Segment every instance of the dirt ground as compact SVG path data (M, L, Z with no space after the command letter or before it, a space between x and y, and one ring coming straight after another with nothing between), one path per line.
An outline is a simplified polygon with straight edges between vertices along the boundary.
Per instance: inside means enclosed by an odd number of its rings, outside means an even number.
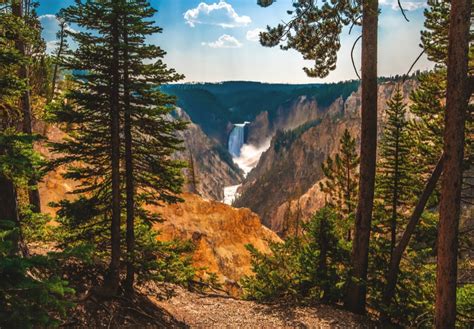
M335 308L323 305L315 307L307 307L272 304L261 304L250 301L246 301L224 296L193 293L179 287L174 287L174 294L171 298L149 297L152 302L174 317L177 322L182 323L191 328L370 328L374 326L366 319Z

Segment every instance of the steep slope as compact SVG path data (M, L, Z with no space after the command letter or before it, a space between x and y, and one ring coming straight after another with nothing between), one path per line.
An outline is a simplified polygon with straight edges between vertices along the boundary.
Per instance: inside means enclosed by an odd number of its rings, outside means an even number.
M182 195L184 202L157 209L157 212L161 213L165 221L154 226L162 233L160 239L167 240L175 238L190 240L195 244L196 248L193 258L193 263L199 267L206 267L208 271L217 273L221 282L231 285L240 280L243 275L251 274L250 253L245 249L245 244L252 244L263 252L269 251L268 241L281 241L276 234L261 224L259 217L248 209L237 209L215 201L205 200L194 194L186 193Z
M183 120L189 122L187 129L179 133L180 138L184 141L185 150L175 153L176 157L190 163L192 155L192 160L194 167L194 174L196 182L190 182L190 172L186 169L186 175L188 179L187 190L192 192L194 187L200 195L206 198L217 200L222 200L224 197L224 187L226 186L239 184L243 179L243 172L233 162L231 157L225 149L207 136L197 124L193 123L187 113L178 107L175 112L178 117Z
M279 241L278 236L273 232L261 224L259 217L248 209L236 209L218 202L206 200L196 194L183 193L184 202L154 209L161 214L166 221L155 228L162 231L161 240L171 240L176 238L193 240L197 248L193 257L194 263L197 267L206 267L211 271L216 273L221 281L227 283L236 282L245 274L250 274L250 255L244 246L250 243L263 252L269 251L268 241ZM197 126L191 124L190 129L182 137L187 137L186 146L195 153L196 165L201 168L202 178L199 185L203 187L203 194L208 193L212 195L212 188L217 188L229 175L229 168L219 160L217 153L206 147L213 145ZM76 197L68 193L76 187L77 183L63 178L60 174L64 171L60 168L49 173L39 185L43 211L55 216L55 209L48 206L49 202L57 202L62 199ZM43 126L36 129L46 134L51 141L59 141L66 136L61 130L54 126L47 127ZM38 145L39 151L47 158L54 157L44 145ZM223 181L210 180L212 175ZM229 177L228 182L232 183Z
M233 205L240 207L248 207L260 215L264 224L282 236L287 233L289 223L296 216L307 218L324 203L324 196L319 192L318 182L324 177L320 165L327 157L335 154L339 147L339 140L344 130L348 129L359 144L360 132L360 89L345 100L339 98L328 109L320 122L315 122L314 126L308 125L289 132L277 134L272 140L270 148L263 154L256 168L252 170L244 182L239 192L240 196ZM384 121L386 104L396 86L396 82L386 82L379 85L379 124ZM405 97L414 87L414 81L407 81L403 87Z

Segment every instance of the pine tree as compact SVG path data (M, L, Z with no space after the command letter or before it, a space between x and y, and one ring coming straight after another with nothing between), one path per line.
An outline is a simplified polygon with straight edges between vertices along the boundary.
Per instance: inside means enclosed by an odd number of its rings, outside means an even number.
M38 180L41 176L40 168L43 164L40 157L33 149L33 143L37 140L37 136L22 132L18 123L23 121L20 99L26 94L28 85L25 78L18 75L18 68L28 63L29 59L15 46L19 39L31 41L36 32L22 19L11 12L12 2L2 2L3 6L0 10L0 327L11 328L47 327L60 324L51 314L63 315L69 303L61 299L66 294L72 293L65 282L51 274L52 267L51 256L32 256L28 255L23 229L17 193L18 189L27 189L29 182Z
M60 62L63 52L68 46L66 34L66 29L68 29L67 23L62 17L58 16L57 18L59 22L59 30L56 36L57 40L57 47L54 51L54 64L53 73L51 81L51 90L48 96L48 103L53 100L56 92L56 87L58 79L58 75L60 71Z
M347 241L351 241L352 235L351 228L353 227L355 210L357 202L357 195L358 173L359 158L356 149L356 141L346 128L340 140L340 149L338 154L336 154L334 160L329 157L322 165L322 169L327 181L320 182L320 188L328 197L327 201L329 205L334 208L335 212L339 217L339 227L341 238L345 238Z
M401 269L393 270L394 263L400 266L400 247L405 236L400 233L409 230L409 214L414 206L418 190L414 188L414 179L419 170L414 166L413 153L413 147L408 122L406 118L406 106L403 101L403 96L398 86L392 97L387 103L387 120L384 127L380 145L380 154L378 166L376 190L376 208L371 245L370 270L369 280L371 284L371 302L379 308L381 321L386 324L391 317L400 321L400 314L405 314L405 319L401 322L411 323L418 315L426 310L420 300L430 301L432 296L426 294L432 282L425 263L426 255L432 253L432 241L425 242L435 228L432 221L423 218L423 228L418 228L416 232L419 241L410 245L410 260L404 262ZM394 283L394 273L400 274L400 281L404 283L396 291L397 300L404 303L404 307L392 308L390 302L395 294ZM415 260L419 266L418 275L412 275L412 264ZM419 286L417 295L409 290L414 286Z
M18 77L24 81L26 87L22 92L20 99L20 106L22 113L22 132L32 135L32 105L31 84L30 80L31 74L31 69L30 67L33 62L34 52L42 42L40 34L41 32L40 26L35 13L33 9L36 4L35 2L26 4L24 0L13 0L11 3L11 11L13 16L29 28L24 30L29 34L17 34L15 41L15 48L23 57L24 61L18 63ZM36 181L33 180L29 182L28 192L30 204L33 211L39 213L41 210L40 196Z
M405 213L412 204L413 196L412 190L413 180L413 172L412 159L410 158L412 147L408 133L408 126L406 118L406 107L403 101L403 96L398 86L396 91L392 98L387 102L387 121L384 128L380 146L380 158L378 168L377 196L382 202L387 213L384 217L388 219L389 223L390 239L390 254L391 256L397 242L398 223L404 223L406 217Z
M24 43L36 41L37 33L35 28L28 25L18 11L21 7L17 1L9 1L5 5L0 16L0 150L0 156L3 160L0 167L0 190L2 190L0 204L0 220L7 220L15 223L17 232L13 248L19 253L27 254L27 249L22 239L20 217L17 194L17 188L27 188L29 184L23 184L25 176L33 180L39 177L33 169L32 158L18 151L32 148L32 142L38 139L32 135L30 130L25 133L21 132L18 126L18 122L27 123L29 118L25 118L25 107L29 110L29 103L25 105L24 100L29 100L28 80L25 71L29 59L24 50ZM15 174L15 167L17 163L22 164L21 174ZM27 152L31 156L33 152ZM19 177L23 178L18 181Z
M118 25L117 10L111 3L99 2L83 2L77 1L75 5L64 10L61 14L66 21L76 24L90 31L98 31L97 34L67 31L78 44L77 50L66 50L61 66L73 72L72 79L75 88L67 91L65 97L69 102L57 105L54 110L55 120L59 123L64 123L70 126L69 138L62 143L53 143L53 150L62 155L52 165L68 165L68 170L64 177L80 181L81 187L76 189L75 193L87 193L88 197L84 197L74 202L75 206L84 205L90 210L84 213L75 225L79 226L88 220L91 227L97 224L97 218L87 216L93 214L111 221L110 227L112 239L108 245L102 247L107 250L112 250L112 254L106 284L112 295L118 289L120 253L120 182L118 158L119 154L119 135L118 90L119 86L118 55ZM103 224L102 229L108 227ZM91 234L87 231L82 234ZM115 34L113 38L113 26ZM76 162L79 158L81 163Z
M303 68L307 75L311 77L325 77L336 67L337 53L340 48L340 36L343 27L351 24L356 25L362 24L362 98L360 169L358 202L355 220L355 226L352 257L352 267L354 279L349 284L345 306L350 310L356 313L365 313L366 290L365 281L367 273L369 244L375 184L375 175L377 143L377 33L379 7L378 0L324 2L320 7L312 0L301 0L293 2L294 9L287 12L293 16L288 23L280 24L273 28L267 26L267 32L260 33L260 41L262 45L272 47L282 43L282 50L294 49L301 53L306 60L315 60L313 68ZM272 0L258 0L258 4L263 7L267 7L276 1Z
M172 203L180 201L176 194L180 192L183 181L180 173L185 164L178 161L169 160L174 151L181 150L180 141L175 135L176 131L184 129L185 124L178 120L170 118L174 103L174 99L160 92L158 87L162 84L178 81L183 77L162 63L164 52L160 47L145 43L146 36L161 32L161 28L157 27L151 19L156 12L147 1L138 0L133 2L123 1L121 5L122 21L121 32L123 45L121 55L123 59L123 82L125 153L125 175L127 199L126 203L127 217L127 252L132 261L128 261L126 288L130 293L133 289L134 221L136 208L140 209L141 204L149 204ZM151 64L144 64L143 59L153 61ZM135 204L138 199L140 204ZM142 208L139 212L144 213ZM142 218L147 220L152 218Z
M181 175L183 163L171 159L171 155L180 148L180 141L174 133L186 125L171 116L175 98L162 94L158 88L161 84L179 80L182 76L167 68L161 59L165 52L158 47L144 43L148 36L161 31L150 19L155 12L146 1L120 1L109 3L94 1L78 2L60 14L67 21L98 33L65 31L78 43L78 49L66 51L60 66L73 71L73 88L66 93L67 102L55 107L54 112L56 121L71 126L70 137L63 142L54 144L54 150L63 155L53 164L70 166L65 177L80 181L82 186L74 192L82 195L74 202L63 201L61 213L65 225L72 229L69 241L91 241L101 248L111 249L111 261L108 273L105 293L114 295L118 287L121 248L120 241L120 231L121 217L125 208L127 252L126 257L127 268L126 291L132 294L138 250L135 241L135 219L139 217L141 223L157 220L157 215L144 210L143 205L170 203L180 201L178 196L183 182ZM96 236L99 232L103 235L109 218L111 222L110 244Z
M465 125L468 108L468 102L473 88L468 83L469 79L468 75L469 49L472 4L472 0L452 0L451 4L447 64L447 79L445 124L443 144L445 157L444 172L441 188L441 196L439 212L440 220L437 248L437 272L435 318L435 328L454 328L456 319L456 296L457 276L458 232L461 202L462 179L465 142Z

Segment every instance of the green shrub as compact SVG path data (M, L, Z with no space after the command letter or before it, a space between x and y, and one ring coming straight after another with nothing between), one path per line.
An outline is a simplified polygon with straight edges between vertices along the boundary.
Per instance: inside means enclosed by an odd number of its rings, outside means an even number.
M310 302L338 302L342 300L347 274L349 254L348 244L338 235L335 228L336 215L328 206L315 213L309 222L303 225L303 232L301 236L288 238L284 243L270 243L271 254L266 254L258 251L251 245L247 247L252 257L252 268L255 275L245 277L242 281L245 298L262 301L267 301L285 298Z
M22 257L12 252L13 248L12 237L18 233L14 223L6 221L0 221L0 328L29 328L41 326L51 327L60 324L59 319L65 315L67 309L73 305L68 301L68 297L73 294L74 290L68 287L68 283L60 278L55 271L57 263L53 255Z

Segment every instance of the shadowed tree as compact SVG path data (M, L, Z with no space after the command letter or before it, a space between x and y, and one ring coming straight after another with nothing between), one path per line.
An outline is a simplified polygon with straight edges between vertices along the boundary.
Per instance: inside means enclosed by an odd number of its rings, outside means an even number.
M61 13L66 22L77 24L89 32L65 31L79 44L75 50L66 50L60 63L65 69L73 71L73 87L66 92L67 103L54 104L53 113L56 121L70 126L69 137L62 142L53 144L54 150L62 155L53 165L69 165L65 177L80 181L81 186L74 191L82 196L73 202L63 201L61 212L78 240L94 240L98 248L110 250L110 263L103 290L97 291L106 295L115 295L119 287L120 265L123 257L127 266L127 276L125 280L125 292L132 294L137 267L135 263L144 260L134 256L137 252L135 230L137 224L144 230L144 222L158 220L158 216L146 210L142 206L178 202L183 180L181 173L183 162L172 160L171 154L180 149L181 140L176 137L176 131L184 129L185 124L171 116L175 98L160 92L159 85L179 80L183 77L166 66L161 59L165 53L160 47L145 43L147 37L161 31L151 19L155 12L148 2L140 0L130 2L121 0L110 3L99 1L78 2ZM126 254L122 253L121 236L122 214L126 219ZM110 243L106 244L93 238L98 235L110 237ZM110 227L110 235L104 231Z
M22 90L22 94L20 98L20 104L22 115L22 131L27 134L32 135L32 100L31 102L30 66L33 56L32 52L35 48L35 43L41 43L41 30L37 20L32 11L32 5L31 1L17 0L11 1L11 12L16 18L24 22L25 25L29 26L28 34L24 34L18 33L15 42L15 47L25 60L18 64L18 77L24 81L26 88ZM32 210L39 213L41 210L40 197L36 180L30 180L28 190L29 200Z
M449 38L447 58L447 78L446 107L444 137L444 174L442 178L440 208L439 206L440 221L438 234L436 298L435 313L435 328L455 328L456 312L457 261L458 241L458 230L460 213L465 135L465 122L467 114L468 102L472 90L469 84L468 70L469 38L471 20L472 0L452 0L451 7L449 29Z
M318 6L314 0L301 0L293 2L293 9L287 12L292 16L290 21L272 28L267 26L267 32L260 33L260 40L262 45L271 47L280 44L283 50L294 49L301 53L304 59L314 60L314 66L303 70L311 77L326 77L336 66L337 52L340 48L340 34L344 26L352 24L360 24L357 19L362 18L362 108L359 195L356 213L353 246L351 259L353 279L349 282L345 304L348 309L357 313L365 313L367 266L375 181L377 126L377 44L378 0L350 1L324 1ZM270 5L275 1L269 0L258 0L258 4L264 8Z
M330 156L322 165L322 169L326 179L325 181L320 183L320 188L328 197L328 205L334 208L339 220L336 224L340 231L341 237L345 237L346 241L351 241L352 237L352 229L354 221L354 214L357 201L358 168L359 164L359 159L356 149L356 141L346 128L340 141L340 150L333 160Z

